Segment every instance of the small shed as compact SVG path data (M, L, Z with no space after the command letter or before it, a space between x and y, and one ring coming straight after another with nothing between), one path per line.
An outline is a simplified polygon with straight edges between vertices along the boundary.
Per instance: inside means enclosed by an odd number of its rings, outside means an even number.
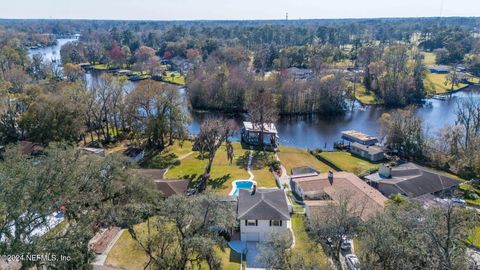
M261 125L255 124L251 122L243 122L243 127L241 131L241 143L251 146L261 146L261 135L263 132L263 146L268 150L274 151L277 147L278 137L278 133L276 128L273 123L263 123L263 129Z
M372 145L364 145L356 142L351 145L350 150L351 153L371 161L374 162L382 161L384 158L384 152L380 146Z
M438 65L434 66L429 66L429 69L431 73L442 74L448 74L450 72L450 68L449 66L441 65Z

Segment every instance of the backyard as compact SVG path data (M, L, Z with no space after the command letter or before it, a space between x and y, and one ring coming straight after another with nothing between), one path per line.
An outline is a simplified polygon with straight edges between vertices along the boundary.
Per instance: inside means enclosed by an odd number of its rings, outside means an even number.
M331 167L317 159L306 150L305 149L288 147L284 146L280 146L279 149L280 151L277 153L283 165L286 169L288 174L291 174L291 169L295 167L305 166L309 166L314 168L318 170L323 173L333 169Z
M216 190L217 193L228 194L232 187L231 182L240 179L247 179L250 177L246 168L246 163L248 160L248 152L242 148L240 143L234 142L232 144L234 148L234 159L231 165L227 158L226 146L222 145L216 154L213 164L209 184L211 188ZM193 185L195 185L199 177L203 172L208 162L206 158L202 160L199 152L195 151L195 152L170 168L166 174L166 178L179 179L191 179ZM276 187L274 176L266 165L256 167L254 161L254 168L253 173L255 176L254 180L256 181L259 187Z
M360 175L369 171L374 170L379 168L379 164L373 163L369 161L355 156L348 152L340 151L336 151L334 152L323 152L317 153L320 157L330 162L336 166L340 169L344 171L351 172Z
M427 74L424 82L427 89L431 90L433 93L437 94L441 94L446 93L450 91L452 86L451 84L445 84L447 74L436 74L428 72ZM454 85L454 90L466 86L466 84L461 83L455 86Z

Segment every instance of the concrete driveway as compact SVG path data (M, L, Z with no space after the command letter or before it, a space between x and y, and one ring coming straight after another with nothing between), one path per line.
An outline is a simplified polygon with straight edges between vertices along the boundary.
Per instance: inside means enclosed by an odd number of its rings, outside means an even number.
M246 268L248 269L255 270L266 269L257 259L258 252L257 250L257 246L256 246L258 242L247 242L247 246L246 263Z

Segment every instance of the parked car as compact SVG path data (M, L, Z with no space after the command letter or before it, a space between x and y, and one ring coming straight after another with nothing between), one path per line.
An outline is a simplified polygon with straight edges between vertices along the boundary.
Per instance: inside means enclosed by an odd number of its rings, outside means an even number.
M352 254L349 254L345 256L346 261L347 265L350 270L360 270L360 263L356 255Z
M350 239L344 238L346 239L342 239L341 248L342 250L347 251L351 250L353 243L354 242Z
M454 205L464 206L466 205L466 201L462 199L458 198L452 198L451 201Z

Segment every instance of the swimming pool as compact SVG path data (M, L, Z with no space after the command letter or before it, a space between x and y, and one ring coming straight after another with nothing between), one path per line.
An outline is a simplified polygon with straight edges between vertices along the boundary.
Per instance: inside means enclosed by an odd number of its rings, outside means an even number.
M254 184L255 186L256 184L256 182L252 180L236 180L232 182L232 189L229 195L234 196L238 196L239 193L239 189L252 189Z

